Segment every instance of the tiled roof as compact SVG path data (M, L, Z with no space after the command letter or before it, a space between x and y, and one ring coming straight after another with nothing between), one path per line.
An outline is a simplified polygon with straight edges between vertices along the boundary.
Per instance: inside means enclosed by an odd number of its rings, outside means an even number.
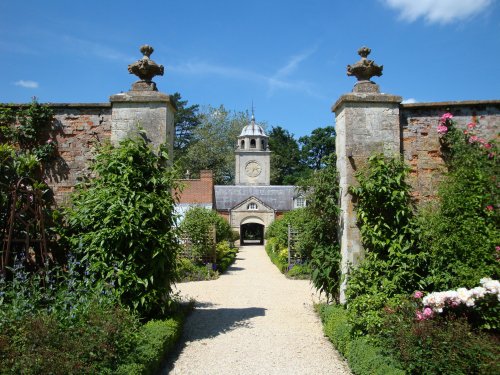
M288 211L293 209L293 199L299 194L296 186L252 186L240 185L232 186L218 185L214 187L215 189L215 206L217 210L229 210L237 205L251 196L254 196L270 207L277 211Z

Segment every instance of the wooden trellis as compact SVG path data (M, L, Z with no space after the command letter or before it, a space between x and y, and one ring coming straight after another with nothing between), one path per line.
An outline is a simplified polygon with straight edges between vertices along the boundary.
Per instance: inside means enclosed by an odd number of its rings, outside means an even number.
M297 248L297 245L299 237L299 231L295 229L289 224L288 227L288 246L287 244L288 252L288 265L289 267L295 264L300 262L301 260L300 254Z
M44 266L50 257L47 245L44 223L42 192L34 186L34 180L27 178L22 178L11 188L7 222L4 228L0 268L0 272L5 275L7 267L11 266L13 251L19 253L23 252L29 265L38 267Z
M204 243L209 244L210 249L201 256L194 251L193 250L193 243L191 238L188 233L183 233L180 240L182 247L180 254L182 257L187 258L193 261L199 262L216 264L217 260L216 253L216 230L215 226L211 226L213 227L206 233L206 237Z

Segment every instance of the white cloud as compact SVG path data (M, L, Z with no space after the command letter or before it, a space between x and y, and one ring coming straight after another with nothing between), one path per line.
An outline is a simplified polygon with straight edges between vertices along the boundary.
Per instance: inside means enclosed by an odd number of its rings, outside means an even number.
M402 102L402 104L408 104L417 103L418 101L416 99L412 98L407 98L409 99L404 99Z
M399 11L401 19L413 22L419 18L423 18L430 23L440 23L445 24L455 21L462 20L475 15L485 10L492 2L492 0L381 0L388 6Z
M227 78L263 84L268 86L268 95L272 95L274 91L278 89L303 92L309 96L324 99L321 95L314 90L309 82L292 80L287 77L298 69L300 63L309 57L318 48L314 48L303 53L293 56L281 67L272 75L263 74L249 70L228 66L216 65L200 61L183 63L179 65L173 65L166 67L170 71L183 74L196 75L215 75Z
M14 83L14 85L19 86L25 88L35 89L39 87L39 83L35 81L27 80L19 80Z

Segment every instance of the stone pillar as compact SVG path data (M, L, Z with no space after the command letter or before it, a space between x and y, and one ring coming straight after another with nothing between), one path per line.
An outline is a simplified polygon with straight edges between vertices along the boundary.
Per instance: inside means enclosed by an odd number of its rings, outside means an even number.
M143 129L146 137L156 150L161 143L167 143L169 156L173 158L173 144L175 135L174 122L175 107L172 102L169 95L159 92L152 78L157 75L163 75L164 69L162 65L157 65L150 57L153 51L152 47L145 45L140 48L143 58L128 67L129 72L138 76L140 80L134 83L130 91L111 96L110 101L112 106L111 125L111 143L116 144L125 138L137 136L139 127Z
M137 135L138 127L144 129L146 136L156 150L161 143L167 143L170 159L173 155L173 143L175 134L174 125L174 120L175 108L170 100L170 96L156 91L140 91L130 90L129 92L114 95L109 98L112 106L111 142L115 144L128 137Z
M382 153L390 157L400 153L400 136L399 105L402 99L401 97L387 94L380 94L378 85L369 80L371 76L367 79L359 79L352 92L341 96L331 109L336 115L336 143L337 165L340 181L340 205L341 211L339 223L339 237L341 248L341 270L343 279L340 292L341 303L345 303L345 293L349 269L358 265L364 256L359 230L356 223L356 215L353 204L353 198L347 189L356 184L355 173L366 164L369 157L375 153ZM367 65L370 60L362 60L359 64ZM371 60L370 67L377 67Z

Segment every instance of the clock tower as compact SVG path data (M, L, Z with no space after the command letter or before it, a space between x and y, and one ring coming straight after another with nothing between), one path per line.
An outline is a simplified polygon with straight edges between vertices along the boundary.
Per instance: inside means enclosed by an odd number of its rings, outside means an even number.
M254 116L252 115L251 123L244 127L241 133L238 137L238 144L235 152L236 162L236 170L235 185L261 185L265 186L270 185L270 158L271 152L268 146L268 137L265 133L262 127L256 124Z

